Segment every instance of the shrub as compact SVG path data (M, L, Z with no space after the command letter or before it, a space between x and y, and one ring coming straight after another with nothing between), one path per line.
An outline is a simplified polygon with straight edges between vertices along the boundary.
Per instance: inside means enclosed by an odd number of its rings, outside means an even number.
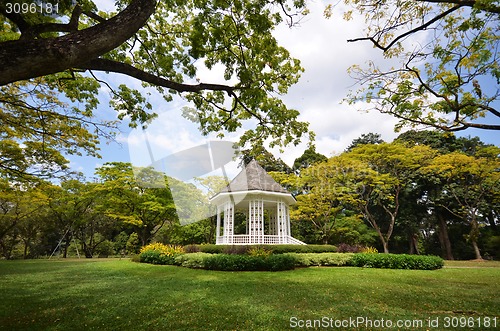
M273 271L281 271L290 270L294 269L296 265L296 261L295 257L288 255L282 254L280 255L271 255L265 258L266 268L266 270Z
M365 247L358 245L353 245L342 243L340 244L339 244L337 248L339 253L362 253Z
M107 257L114 254L114 246L113 242L109 241L110 240L105 240L98 245L95 250L99 257Z
M296 261L294 257L286 255L271 255L267 257L245 255L218 254L208 257L204 257L205 269L211 270L232 271L275 271L290 270L295 267Z
M380 268L397 269L407 269L430 270L438 269L443 267L444 263L442 258L435 256L425 256L401 254L368 254L360 253L353 256L349 263L350 265L360 267Z
M174 264L176 255L177 256L184 253L183 246L165 245L160 243L153 243L140 248L140 262L156 264Z
M205 266L205 259L210 257L213 256L212 254L200 252L195 252L197 253L190 253L184 254L177 256L174 258L175 262L175 264L183 267L194 268L204 268Z
M368 247L364 247L361 252L361 253L372 254L377 254L378 252L378 250L374 247L370 246Z
M350 253L287 253L284 255L288 255L294 257L296 261L296 266L302 267L317 266L343 266L348 265L354 254Z
M223 251L226 246L227 245L225 245L206 244L202 245L195 245L198 246L200 252L208 253L213 254L223 253Z
M200 249L198 245L187 245L183 247L185 252L188 253L193 253L200 252Z
M332 245L307 245L308 252L313 253L333 253L338 252L338 248L336 246Z
M265 257L263 258L269 257L272 253L272 251L262 246L252 246L247 250L247 254L251 256L256 256Z
M133 254L138 253L139 247L139 239L138 234L134 232L129 237L126 243L126 250L131 254Z
M193 246L197 246L200 252L215 254L221 253L232 254L247 254L249 250L255 247L260 247L270 251L274 254L280 254L293 252L298 253L315 253L332 252L336 252L337 250L336 246L330 245L288 245L284 244L274 245L223 245L205 244L203 245L191 245Z
M248 249L250 249L250 246L246 245L225 245L222 252L224 254L237 254L241 255L243 254L247 254Z

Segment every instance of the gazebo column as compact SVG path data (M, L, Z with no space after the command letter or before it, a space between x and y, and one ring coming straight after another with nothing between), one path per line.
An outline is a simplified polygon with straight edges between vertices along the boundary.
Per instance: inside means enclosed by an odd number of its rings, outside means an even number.
M278 201L277 204L277 233L279 237L279 240L278 238L280 244L285 244L288 242L287 237L287 226L286 222L287 218L286 212L287 212L286 204L282 201Z
M220 228L221 218L220 216L221 210L220 206L217 206L216 215L216 244L220 244L219 240L220 236Z
M224 229L223 243L228 244L233 244L234 226L234 204L229 201L224 204Z
M290 219L289 209L288 205L287 205L283 203L284 212L285 222L286 230L285 234L288 236L291 236L291 232Z
M259 199L260 200L249 200L249 213L248 217L249 225L249 233L248 231L249 239L250 244L264 243L264 208L263 201Z

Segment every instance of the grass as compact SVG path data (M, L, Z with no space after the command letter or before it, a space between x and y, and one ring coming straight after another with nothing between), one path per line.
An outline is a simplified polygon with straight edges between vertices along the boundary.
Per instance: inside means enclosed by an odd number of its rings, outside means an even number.
M290 330L290 317L307 320L323 318L344 319L366 317L375 320L427 320L439 318L441 330L446 317L473 318L479 321L486 317L497 318L497 328L500 323L500 269L498 264L471 268L468 262L461 267L459 262L453 262L444 269L428 271L345 268L309 268L283 272L220 272L134 263L127 260L60 260L0 261L0 329L5 330L276 330ZM418 330L428 330L425 324ZM373 329L360 326L359 330Z

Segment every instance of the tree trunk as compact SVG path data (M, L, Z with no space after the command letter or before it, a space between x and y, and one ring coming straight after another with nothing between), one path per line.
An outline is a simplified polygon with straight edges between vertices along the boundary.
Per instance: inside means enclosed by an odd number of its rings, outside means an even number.
M442 242L444 257L447 260L454 260L454 258L452 252L451 242L450 242L447 229L447 225L446 221L444 217L440 211L437 211L437 216L439 224L439 229L438 227L440 241Z
M476 258L476 259L481 260L483 259L481 255L480 250L477 244L476 240L471 240L472 246L473 246Z
M64 244L63 258L67 258L67 255L69 247L70 246L73 235L72 234L68 234L67 238L66 236L65 246Z
M409 236L409 254L415 254L420 255L420 253L418 247L418 235L414 233L410 233Z
M89 28L73 32L66 35L54 38L43 38L0 42L0 81L0 86L10 83L64 71L78 66L109 52L122 44L136 33L146 22L154 11L156 6L156 0L133 0L128 7L110 19Z
M475 213L474 211L471 216L471 231L469 235L469 239L471 242L475 253L476 259L481 260L482 260L482 257L479 248L477 244L477 240L479 237L479 225L476 218Z
M382 238L383 250L384 248L384 253L389 253L389 249L388 242L383 239Z

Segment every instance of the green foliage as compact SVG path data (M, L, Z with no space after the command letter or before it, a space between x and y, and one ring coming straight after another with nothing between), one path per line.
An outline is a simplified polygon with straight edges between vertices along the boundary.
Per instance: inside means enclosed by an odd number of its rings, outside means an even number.
M495 258L500 258L500 236L493 236L489 237L486 243L486 249L489 254Z
M175 258L175 264L181 266L191 268L201 268L210 270L233 271L274 271L289 270L295 267L296 261L294 257L283 255L262 254L258 255L230 254L212 254L200 252L196 253L189 253L180 255Z
M157 93L167 101L173 101L173 95L182 94L192 107L186 108L183 115L198 124L202 133L216 132L220 135L243 127L243 123L257 120L260 124L243 134L241 144L250 141L261 142L270 137L271 145L297 144L308 129L308 123L298 121L299 111L286 108L279 96L287 93L290 86L297 82L303 69L298 60L279 44L273 34L275 28L295 15L294 9L266 1L253 2L240 0L231 2L211 1L163 1L143 3L143 12L132 13L140 18L139 25L153 11L141 28L118 40L111 33L107 41L119 46L109 52L78 48L82 44L87 44L88 40L82 40L87 28L98 30L103 28L103 22L116 14L102 12L93 1L79 1L87 15L75 15L67 8L54 16L20 13L13 21L0 14L1 43L8 42L23 50L25 43L48 43L56 36L65 36L67 42L63 48L75 50L72 54L89 51L99 52L85 57L85 63L77 63L56 73L31 80L17 81L0 89L0 101L7 117L2 128L8 139L0 146L2 158L12 161L2 170L13 176L28 175L49 176L67 167L68 162L62 155L85 152L91 155L97 155L98 138L110 138L118 131L116 122L97 121L95 111L99 103L98 94L102 86L111 89L109 105L117 111L119 120L128 120L131 127L145 126L156 117L148 100L151 93ZM128 85L110 83L111 79L80 73L78 68L110 73L118 72L143 82L143 88L138 89ZM46 56L43 64L27 60L9 66L30 72L35 69L54 67L45 62L62 63L60 52L58 56ZM197 70L218 70L226 84L210 84L216 82L190 83L197 78ZM73 18L80 31L68 31L66 24ZM94 59L104 65L97 68L89 68L88 59ZM128 19L109 21L108 25L133 22L133 16ZM40 173L30 173L33 165L46 165ZM117 1L117 9L122 12L126 5L134 2ZM304 2L294 2L298 15L304 7ZM60 100L67 100L73 104L67 105ZM50 33L38 33L48 28ZM96 48L104 47L96 41Z
M115 252L114 247L114 243L109 240L106 240L98 244L95 250L99 257L108 257L109 255L113 255Z
M264 249L273 253L274 254L280 254L292 252L301 253L313 253L332 252L336 252L336 247L332 245L261 245L263 246L255 245L218 245L211 244L207 245L200 245L196 247L202 252L215 254L220 253L228 253L233 252L233 254L246 254L250 250L255 248L259 248Z
M191 268L205 268L205 260L208 258L212 256L212 254L200 252L195 252L197 253L188 253L176 256L174 259L174 263L177 265L184 267Z
M294 160L293 166L292 169L299 172L303 169L307 168L312 165L318 163L323 162L327 160L327 157L317 152L314 145L312 145L307 149L306 149L302 155Z
M138 233L133 232L129 237L126 243L126 249L129 253L134 254L139 252L140 247L139 238L137 234Z
M384 142L380 134L376 133L369 133L367 134L363 134L358 138L354 139L351 143L346 149L347 152L351 151L355 148L362 145L371 144L380 144Z
M374 268L397 269L433 270L442 268L444 265L444 261L441 257L433 256L410 255L404 254L366 254L360 253L354 255L349 262L349 265L359 267Z
M225 254L216 254L205 258L205 269L211 270L232 271L278 271L294 269L296 261L294 257L285 254L271 255L267 257L243 255Z
M114 248L116 252L122 254L122 253L126 253L127 248L127 244L129 237L129 236L125 231L121 231L114 239Z
M266 258L270 256L272 253L272 251L271 250L261 246L255 246L248 249L247 254L250 256L254 256Z
M331 267L338 266L345 266L349 264L354 254L352 253L287 253L285 254L294 257L296 261L296 265L300 267L321 266L327 266Z
M448 131L457 131L471 127L498 130L500 126L490 122L490 118L498 119L499 113L497 107L500 95L500 70L498 49L499 45L498 28L500 7L497 1L430 1L426 2L406 0L402 1L389 0L375 1L344 0L348 7L344 19L351 20L353 11L364 16L366 26L364 36L351 40L371 42L393 64L370 61L365 68L354 64L350 69L350 74L362 83L361 88L348 96L347 101L351 103L366 102L369 108L393 115L400 120L396 128L398 130L405 126L415 127L425 125ZM431 29L435 32L432 37L424 34ZM419 38L427 38L428 42L422 43L417 42ZM394 68L393 63L402 63Z
M225 245L206 244L202 245L196 245L198 248L200 252L208 253L213 254L222 253L225 247Z
M158 251L154 251L152 250L150 251L146 251L139 254L139 261L142 263L146 263L164 265L173 265L175 261L175 259L173 256L169 256L165 255Z

